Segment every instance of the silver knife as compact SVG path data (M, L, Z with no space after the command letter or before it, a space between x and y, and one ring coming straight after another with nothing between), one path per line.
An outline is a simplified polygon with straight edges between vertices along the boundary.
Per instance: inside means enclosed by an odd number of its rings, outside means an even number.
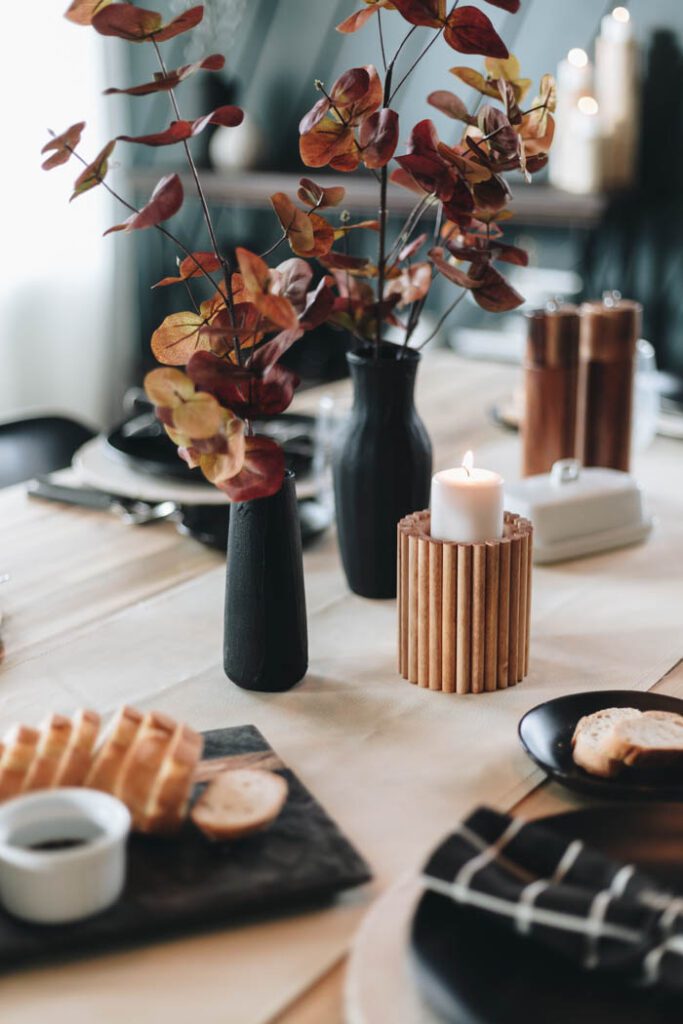
M88 487L66 485L54 483L48 477L38 477L27 484L27 492L31 497L105 511L112 511L119 515L123 522L133 525L140 525L168 518L178 511L177 503L169 500L157 502L144 501L125 497Z

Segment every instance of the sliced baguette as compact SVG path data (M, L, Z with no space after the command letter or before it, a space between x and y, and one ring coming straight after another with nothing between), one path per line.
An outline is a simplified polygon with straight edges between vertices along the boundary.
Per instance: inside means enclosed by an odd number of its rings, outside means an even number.
M610 757L626 766L651 769L658 768L667 768L677 765L683 766L683 716L669 712L657 711L648 711L642 713L639 717L622 720L616 723L609 739L608 752Z
M288 785L282 776L263 769L237 769L224 772L213 780L192 809L191 817L196 826L210 839L216 841L234 840L262 829L278 816L287 799Z
M80 709L74 716L70 741L59 766L53 785L58 787L69 786L82 786L91 766L92 754L99 730L100 716L94 711L86 709Z
M572 741L574 762L591 774L607 777L614 777L621 768L618 757L615 757L611 742L612 733L618 723L641 718L641 712L633 708L607 708L581 718L576 726Z
M16 725L7 735L4 740L4 749L0 762L0 801L7 799L21 792L28 772L36 755L36 751L40 738L39 730L21 725Z
M125 803L133 816L133 828L140 829L144 821L148 803L159 772L171 744L176 728L176 722L166 715L156 712L149 712L145 716L133 742L124 759L113 793Z
M125 758L142 724L143 716L138 710L124 705L117 714L102 744L96 753L83 783L84 786L107 792L114 793L119 775Z
M139 829L144 832L159 834L172 834L180 828L186 817L195 771L203 750L203 738L186 724L178 724L163 762L151 790L144 813L140 821Z
M34 758L28 771L22 788L22 792L27 792L49 788L53 785L62 759L68 746L72 731L72 723L70 719L60 714L52 714L45 720L40 729L40 736Z

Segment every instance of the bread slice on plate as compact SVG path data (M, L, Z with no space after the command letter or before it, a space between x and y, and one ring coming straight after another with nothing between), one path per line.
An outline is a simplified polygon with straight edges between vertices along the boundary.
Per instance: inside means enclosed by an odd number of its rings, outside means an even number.
M577 724L572 738L573 756L575 763L591 774L606 777L612 777L618 774L621 767L619 757L615 755L611 742L613 732L618 723L639 719L642 713L635 708L606 708L581 718Z
M52 714L43 723L40 730L40 736L34 758L28 771L22 789L25 792L50 788L54 783L60 764L69 744L72 732L72 723L70 719L60 714Z
M83 784L85 786L114 794L121 767L142 723L143 715L136 709L124 705L118 712L94 757Z
M629 767L653 769L677 766L683 767L683 716L674 713L654 710L644 712L636 718L623 719L616 723L609 740L608 747L609 756Z
M192 809L191 817L196 826L211 840L224 841L237 839L259 830L272 822L280 813L286 801L288 789L285 779L276 773L262 769L237 769L226 771L213 780Z
M79 709L73 717L71 737L67 748L60 763L53 785L58 787L73 786L82 786L86 776L91 766L93 749L99 732L100 718L99 714L93 710Z
M36 755L36 750L41 736L37 729L21 725L17 725L11 729L4 739L4 748L0 762L0 801L7 799L21 792L28 772Z
M140 831L158 834L172 834L180 828L186 817L196 768L201 756L203 745L203 737L185 724L178 724L163 762L152 786L145 810L139 824Z
M139 829L143 826L148 803L159 772L167 754L176 730L177 723L169 717L159 712L149 712L145 716L132 744L125 757L113 793L125 803L132 815L134 828Z

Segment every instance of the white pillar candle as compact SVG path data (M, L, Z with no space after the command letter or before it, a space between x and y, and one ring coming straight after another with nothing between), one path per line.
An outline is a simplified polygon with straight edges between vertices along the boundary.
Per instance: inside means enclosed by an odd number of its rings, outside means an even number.
M551 184L564 189L564 178L566 169L572 158L569 121L571 113L580 97L593 92L593 68L586 52L578 47L570 50L566 58L559 63L556 76L557 90L556 110L554 115L555 123L555 134L550 154L549 177Z
M503 506L503 478L493 471L473 467L472 452L467 452L462 466L436 473L432 478L431 493L431 536L435 539L460 543L479 543L500 538L503 534L504 511Z
M634 36L633 25L627 8L617 7L602 19L600 34L596 41L595 95L600 106L603 135L603 161L605 187L614 189L630 187L635 177L638 136L638 50Z
M571 141L571 160L567 161L563 181L564 190L577 194L592 194L600 190L602 182L603 150L602 131L598 104L593 97L583 96L578 101L575 108L570 112L569 125L569 137Z

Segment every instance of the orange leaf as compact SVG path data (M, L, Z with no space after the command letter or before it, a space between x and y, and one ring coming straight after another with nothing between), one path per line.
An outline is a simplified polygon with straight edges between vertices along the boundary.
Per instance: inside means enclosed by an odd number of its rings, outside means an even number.
M269 496L276 493L281 488L285 467L284 451L272 439L260 436L246 438L244 464L239 474L218 485L226 492L232 501L245 501Z
M211 273L221 269L220 262L213 252L195 252L190 256L186 257L180 262L178 267L179 275L174 277L166 277L151 287L155 288L165 286L201 276L202 272Z
M313 226L308 216L292 202L285 193L280 192L274 194L270 197L271 203L291 247L293 251L299 254L309 253L313 248L314 244Z
M347 190L342 186L323 187L308 178L301 178L297 194L298 198L307 205L319 209L337 206L343 201Z
M111 0L73 0L69 7L65 13L64 17L76 24L84 26L90 25L94 16L101 10L113 1Z

